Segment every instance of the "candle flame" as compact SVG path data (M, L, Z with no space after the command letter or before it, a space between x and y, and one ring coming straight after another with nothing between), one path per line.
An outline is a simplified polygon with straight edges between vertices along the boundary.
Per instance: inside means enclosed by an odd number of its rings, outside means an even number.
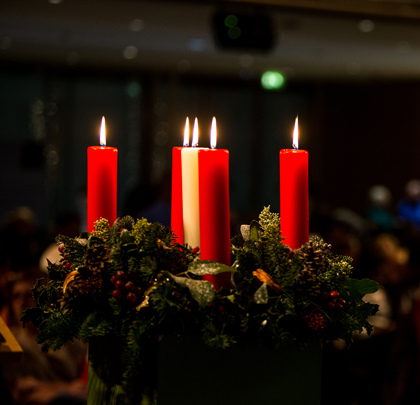
M102 146L106 146L106 134L105 121L105 117L102 117L101 125L100 130L100 145Z
M217 118L213 117L211 126L210 139L210 143L211 149L215 149L216 148L217 140L217 134L216 119Z
M298 117L296 117L295 122L295 124L293 134L293 145L292 143L293 149L298 150L298 140L299 136L298 125Z
M189 145L189 119L187 116L186 119L184 131L184 140L183 145L184 147L188 147Z
M194 123L193 129L192 144L193 147L197 147L198 145L198 133L199 135L198 126L198 122L197 118L195 118Z

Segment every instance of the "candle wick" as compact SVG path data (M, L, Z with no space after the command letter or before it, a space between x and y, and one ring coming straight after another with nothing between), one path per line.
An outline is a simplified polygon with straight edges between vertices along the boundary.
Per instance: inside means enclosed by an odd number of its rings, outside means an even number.
M294 150L298 150L298 147L294 144L292 144L292 146Z

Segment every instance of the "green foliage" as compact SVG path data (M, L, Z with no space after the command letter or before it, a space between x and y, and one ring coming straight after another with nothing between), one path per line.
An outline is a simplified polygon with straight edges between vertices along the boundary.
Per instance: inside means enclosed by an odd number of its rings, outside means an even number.
M111 231L108 220L101 217L100 220L96 221L94 224L94 229L96 229L92 232L92 236L93 236L100 239L104 241L108 241L111 235Z
M281 236L280 227L280 219L279 214L270 212L270 206L267 207L264 207L263 211L259 214L259 223L263 231L262 238L265 238L266 240L273 241L278 243L282 240Z
M83 264L83 257L85 253L87 248L85 239L73 238L75 239L62 235L58 235L56 238L56 242L59 244L64 244L65 248L65 254L66 258L72 265L77 266Z
M363 297L367 294L375 293L379 288L379 284L373 280L367 279L363 279L361 280L349 278L344 281L349 290L348 291L349 298L357 301L361 301Z
M78 332L78 338L84 342L88 342L90 338L97 337L106 336L112 332L115 327L106 316L103 312L96 311L89 314L85 319L81 325Z
M144 218L140 219L138 219L133 227L133 229L130 234L132 236L135 238L135 243L140 244L146 237L147 232L152 224L151 224Z
M136 397L143 395L152 397L151 387L155 384L151 379L158 337L164 334L199 334L209 346L226 348L239 342L260 340L270 347L295 344L303 345L314 339L331 340L341 338L351 342L354 331L373 330L367 319L376 313L378 306L362 301L364 295L376 291L378 285L370 280L349 279L352 270L350 258L333 255L329 246L316 237L299 249L293 250L282 243L279 216L266 207L255 222L244 228L243 236L233 237L231 246L233 266L200 260L197 251L175 242L173 230L158 223L152 224L143 218L136 221L129 217L118 218L111 228L107 221L102 219L95 224L95 231L75 240L59 235L56 242L64 244L63 258L57 263L49 263L49 281L45 287L38 281L33 289L36 307L28 309L22 315L23 324L32 321L39 329L38 342L42 344L43 350L57 349L76 338L91 343L117 341L114 361L109 360L111 353L94 355L94 368L108 385L122 384L126 393ZM205 274L217 274L231 272L232 289L215 291L211 283L200 278ZM344 303L332 308L327 305L331 292L339 295ZM115 282L124 276L120 297ZM133 386L133 375L140 383ZM71 272L66 267L66 261L71 264ZM128 289L128 281L135 286Z
M81 318L75 316L68 312L58 311L50 312L48 317L45 317L39 327L39 333L37 337L37 341L42 344L42 351L46 352L50 350L57 350L73 340L77 335L81 322Z

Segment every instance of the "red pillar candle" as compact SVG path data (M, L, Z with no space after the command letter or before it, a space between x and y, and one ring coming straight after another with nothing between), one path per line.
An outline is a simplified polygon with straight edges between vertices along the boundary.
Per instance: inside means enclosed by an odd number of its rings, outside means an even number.
M298 248L309 240L309 206L308 183L308 151L298 149L298 120L296 117L293 139L293 145L294 149L285 149L281 150L279 155L280 165L280 215L282 236L285 238L284 243L293 249Z
M104 116L102 119L100 134L100 146L93 146L89 147L87 152L88 166L88 176L87 199L88 203L87 210L87 231L91 233L94 229L94 223L102 217L107 219L111 226L117 218L117 169L118 149L106 146L105 121Z
M182 147L174 147L172 150L172 179L171 202L171 227L174 233L177 237L177 242L181 244L185 243L184 242L183 233L183 223L182 188L182 166L181 155Z
M184 245L183 213L182 184L182 147L174 147L172 151L172 179L171 202L171 227L176 236L178 237L177 242ZM183 147L189 147L189 120L187 116L184 131L184 140Z
M199 185L200 229L200 243L201 259L219 262L231 266L230 249L230 223L229 200L229 151L225 149L216 150L216 121L214 117L211 129L211 149L201 150L198 153ZM202 278L212 282L217 292L221 287L230 288L230 273L223 273L216 275L206 275Z

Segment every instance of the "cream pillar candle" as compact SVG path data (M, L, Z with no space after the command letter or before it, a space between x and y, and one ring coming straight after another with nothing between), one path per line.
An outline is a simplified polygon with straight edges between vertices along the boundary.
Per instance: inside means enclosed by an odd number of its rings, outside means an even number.
M200 222L199 199L198 161L198 151L209 148L200 148L196 147L198 144L198 123L196 117L194 124L192 143L193 148L183 148L181 152L182 178L183 219L184 241L187 244L193 247L200 246Z

